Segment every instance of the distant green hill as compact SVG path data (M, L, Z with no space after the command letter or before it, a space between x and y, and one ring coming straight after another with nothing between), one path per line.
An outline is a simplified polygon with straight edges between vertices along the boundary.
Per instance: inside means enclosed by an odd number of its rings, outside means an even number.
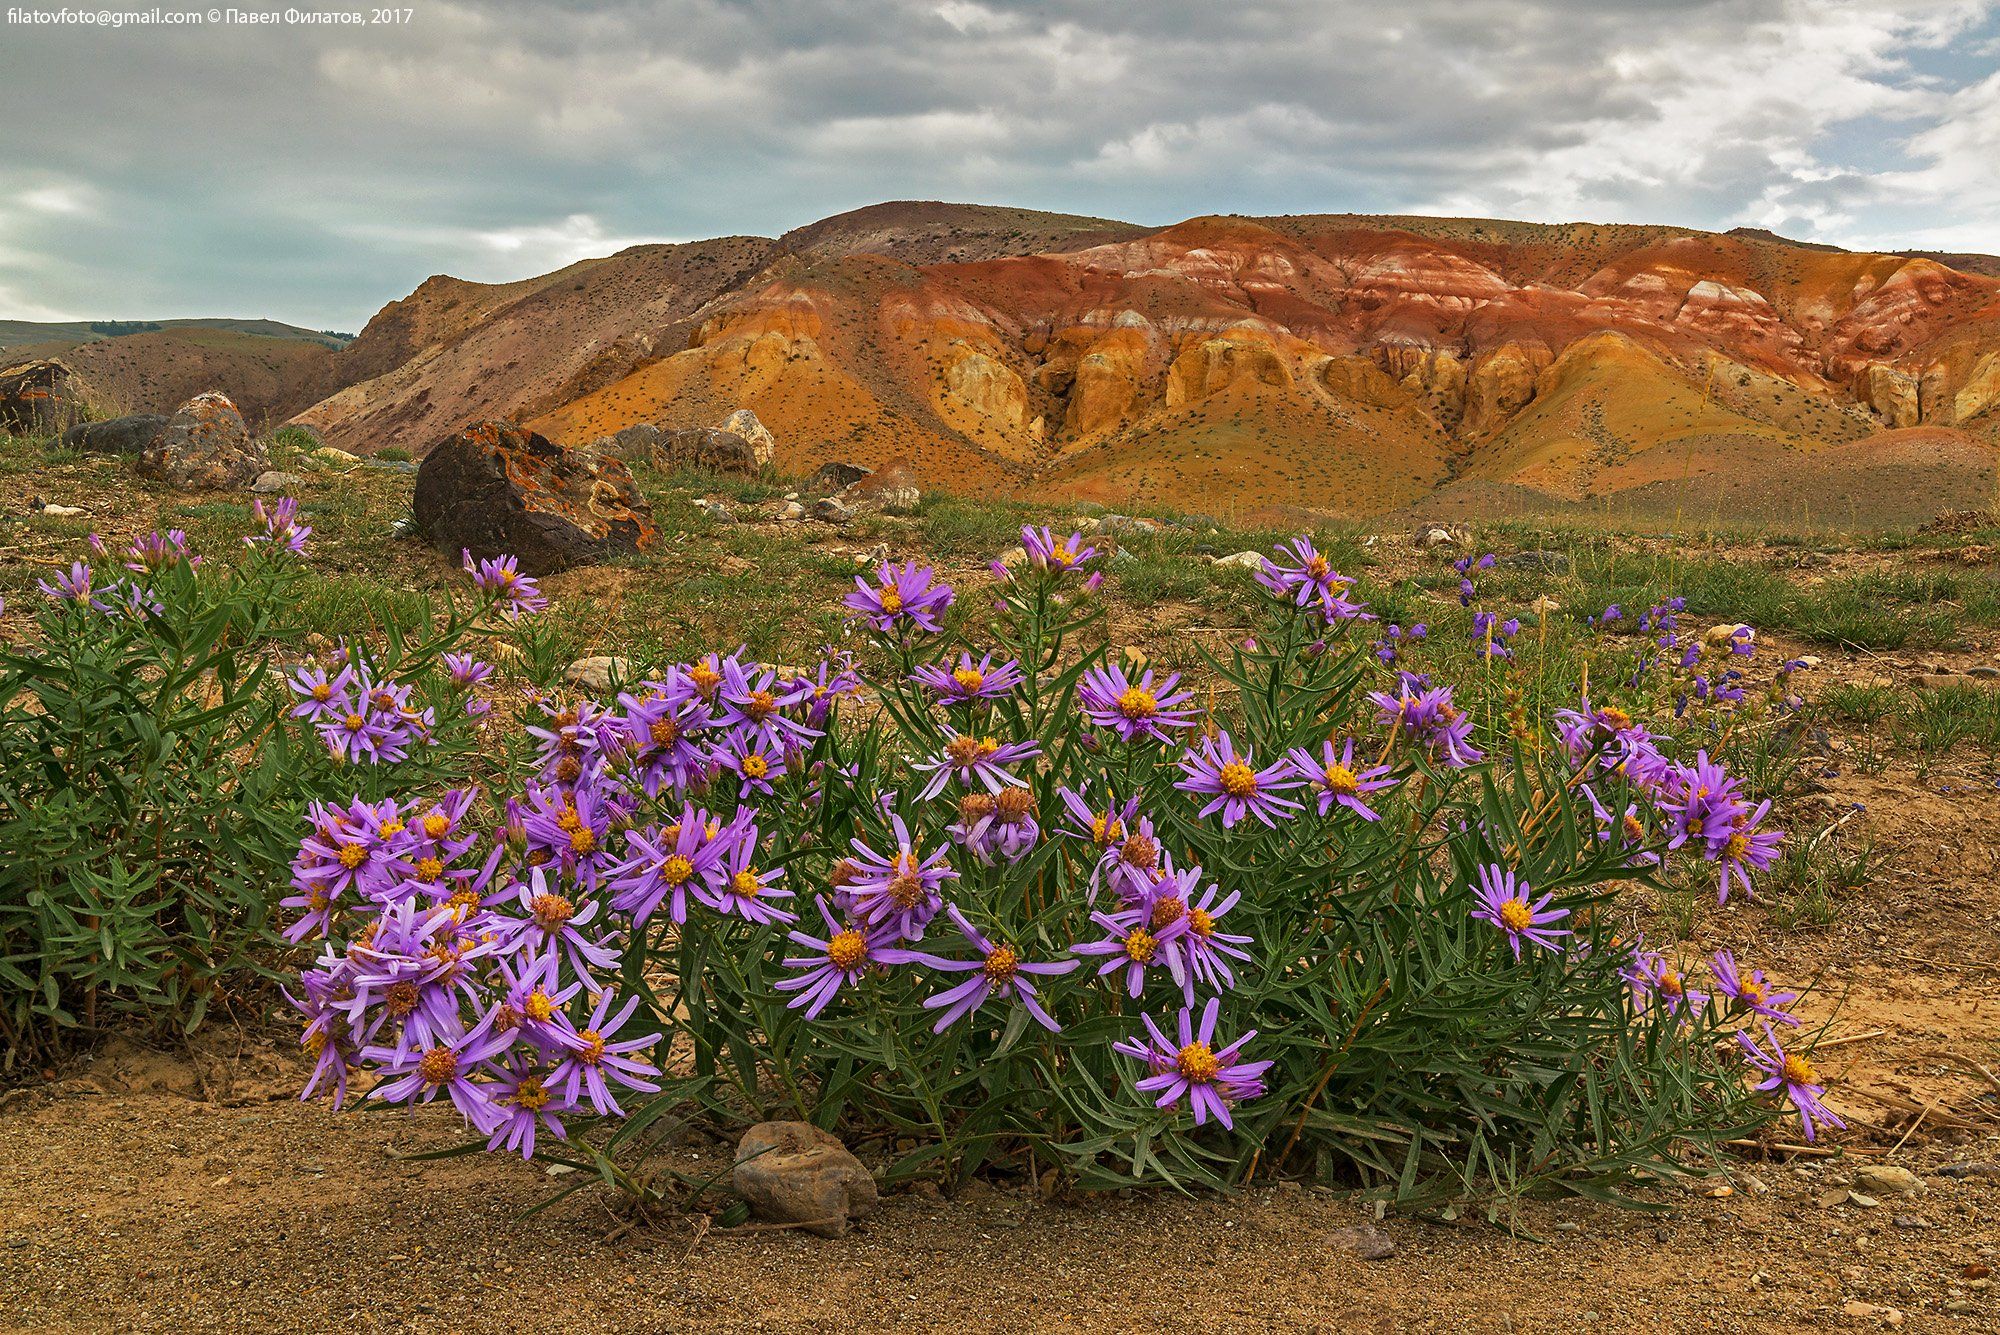
M267 319L194 318L157 321L126 321L116 320L61 322L0 320L0 350L33 345L40 351L140 333L179 329L210 329L316 343L337 350L353 339L351 334L310 330Z

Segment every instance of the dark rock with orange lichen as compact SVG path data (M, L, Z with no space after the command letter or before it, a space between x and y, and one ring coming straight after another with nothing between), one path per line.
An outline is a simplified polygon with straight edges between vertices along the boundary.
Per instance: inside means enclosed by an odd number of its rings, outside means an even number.
M211 390L188 400L141 450L136 471L178 489L211 490L245 486L268 468L268 453L262 444L253 440L236 406L225 394Z
M52 359L35 359L0 367L0 432L30 436L56 435L87 415L87 395L82 383L67 363Z
M432 544L453 557L467 549L476 557L514 554L524 572L537 575L649 549L658 540L649 506L623 463L554 444L545 437L504 421L479 422L435 446L424 459L415 482L414 511L418 527Z

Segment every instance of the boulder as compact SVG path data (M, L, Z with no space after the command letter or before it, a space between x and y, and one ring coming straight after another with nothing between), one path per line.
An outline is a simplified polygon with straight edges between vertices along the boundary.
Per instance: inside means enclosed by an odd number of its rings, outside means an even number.
M738 436L748 442L758 465L767 466L774 462L777 446L775 438L750 409L744 408L735 411L721 424L720 429Z
M717 428L689 428L663 433L655 454L656 466L668 469L686 467L702 468L716 471L754 474L760 469L753 446L740 435Z
M745 1132L738 1145L732 1179L734 1188L750 1205L754 1214L770 1222L795 1224L822 1236L839 1236L847 1232L852 1219L868 1213L877 1203L877 1186L868 1171L835 1136L806 1122L773 1121L756 1124Z
M296 473L272 470L261 473L249 488L252 493L261 495L290 493L305 485L305 479Z
M859 510L875 510L895 514L904 514L914 511L922 500L922 491L912 470L899 460L848 485L838 493L838 497L852 508Z
M806 483L804 491L807 496L833 495L869 476L871 469L840 462L829 462L821 466Z
M630 463L635 461L654 462L658 456L666 434L659 427L649 424L637 424L595 441L586 447L590 452Z
M160 414L135 414L99 422L83 423L70 428L62 438L64 447L73 450L137 457L168 423L168 417Z
M634 676L630 662L623 657L606 655L593 655L573 661L564 671L563 678L565 682L584 690L602 694L610 691L616 683L630 681Z
M179 489L219 489L243 487L267 469L269 460L265 446L252 438L239 411L229 398L216 390L200 394L184 403L143 449L136 464L139 473Z
M46 436L61 433L88 414L86 387L65 362L52 359L33 359L0 366L0 433L33 436Z
M507 422L485 420L435 445L416 473L413 510L417 525L431 544L455 559L463 548L477 557L513 554L526 574L538 575L648 549L658 540L649 506L623 464L555 444L543 436Z

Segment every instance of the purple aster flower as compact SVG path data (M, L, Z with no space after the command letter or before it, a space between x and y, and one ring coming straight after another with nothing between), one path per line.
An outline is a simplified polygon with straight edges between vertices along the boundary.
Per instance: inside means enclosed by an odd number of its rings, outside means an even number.
M718 866L715 885L701 898L718 912L762 924L796 921L796 916L771 901L791 897L793 893L778 884L786 872L783 866L762 871L754 864L759 832L754 825L745 825L737 838L730 843Z
M1115 1042L1112 1049L1145 1063L1152 1074L1136 1082L1138 1090L1157 1095L1155 1107L1166 1108L1186 1099L1192 1108L1197 1126L1212 1116L1226 1127L1233 1127L1229 1107L1263 1094L1262 1074L1273 1064L1269 1061L1241 1062L1240 1051L1258 1032L1252 1029L1220 1048L1213 1047L1220 998L1211 998L1202 1011L1198 1028L1191 1009L1183 1008L1178 1015L1178 1042L1170 1041L1148 1014L1141 1017L1147 1032L1144 1038Z
M682 792L703 775L710 752L700 737L713 727L713 711L684 672L676 669L662 682L647 684L647 693L642 697L627 693L618 697L622 712L617 719L622 748L638 772L640 786L649 797L658 797L663 790Z
M126 568L137 574L154 574L181 564L184 560L191 566L199 563L199 558L191 556L186 536L183 530L173 529L164 534L154 531L134 540L125 551Z
M495 935L503 950L556 954L566 957L577 975L595 988L597 984L592 969L615 969L619 954L584 930L596 916L599 906L593 899L579 903L550 884L546 867L532 867L529 883L518 886L516 901L527 917L504 920Z
M934 755L913 763L911 767L915 772L929 776L919 794L921 800L937 797L955 778L964 789L980 789L996 794L1010 786L1024 786L1027 782L1006 767L1041 754L1036 741L1000 743L995 738L960 734L946 727L946 744Z
M1098 554L1095 546L1086 546L1081 532L1074 532L1066 539L1057 541L1048 526L1024 526L1021 531L1022 544L1029 566L1038 571L1054 570L1060 573L1078 569Z
M981 864L987 866L1018 861L1036 846L1040 838L1034 795L1025 787L1009 787L997 794L978 792L964 794L959 801L959 821L947 830Z
M966 941L980 954L977 960L953 960L909 950L893 949L882 951L880 957L886 963L916 962L943 972L971 973L976 976L922 1002L926 1009L942 1009L933 1031L939 1033L975 1011L994 995L1018 1001L1036 1021L1050 1031L1060 1031L1060 1026L1043 1006L1029 975L1052 976L1071 972L1082 962L1075 959L1043 963L1026 962L1012 946L994 943L971 924L955 905L946 910Z
M900 814L891 818L897 849L887 857L877 853L858 837L851 841L855 856L847 861L852 877L842 889L843 904L869 932L884 931L897 939L920 940L928 922L943 905L940 889L947 880L957 879L958 873L949 866L949 845L941 845L926 856L919 853Z
M68 570L57 572L55 585L38 579L37 586L45 596L52 600L71 602L87 606L93 602L94 594L92 586L93 569L84 562L77 561L72 563Z
M1372 691L1368 697L1378 708L1378 723L1391 728L1398 737L1418 742L1443 758L1452 767L1463 768L1483 758L1483 753L1471 744L1471 720L1453 705L1451 687L1420 688L1406 673L1398 695Z
M1738 783L1718 764L1709 760L1704 749L1691 765L1673 767L1665 776L1659 801L1660 810L1669 818L1669 848L1678 848L1691 840L1699 843L1708 857L1718 853L1727 845L1739 819L1748 809L1737 794Z
M635 927L642 924L665 902L671 922L685 924L690 894L699 898L718 887L726 854L749 820L747 811L727 828L690 804L679 820L668 826L625 831L626 858L605 872L613 909L631 913Z
M1785 835L1783 831L1759 829L1759 824L1770 810L1771 802L1767 799L1754 809L1736 815L1720 848L1711 843L1704 851L1705 857L1719 864L1718 903L1727 903L1732 881L1739 885L1746 896L1753 895L1748 870L1766 870L1775 860Z
M478 659L470 653L446 653L442 660L452 684L461 689L469 689L490 679L495 671L493 665Z
M547 600L540 592L534 578L521 574L515 556L503 555L475 562L468 549L462 552L462 568L472 579L476 590L490 598L510 621L541 610L547 606Z
M1235 979L1225 957L1247 963L1250 957L1240 947L1252 941L1252 937L1222 933L1216 922L1240 901L1240 892L1232 892L1218 902L1219 886L1212 882L1199 900L1193 896L1204 873L1199 866L1178 872L1169 861L1165 874L1157 883L1147 908L1147 927L1159 942L1172 978L1180 985L1188 1004L1192 1005L1198 982L1217 992L1233 987ZM1185 930L1174 930L1177 924L1184 924Z
M1471 916L1491 924L1506 934L1515 958L1520 960L1522 941L1550 950L1560 950L1556 938L1571 935L1568 930L1549 925L1568 917L1568 910L1549 908L1553 892L1531 903L1532 888L1524 881L1518 882L1513 871L1493 865L1479 867L1477 893L1481 903L1471 911Z
M356 678L353 669L346 666L330 677L324 669L308 666L297 671L286 683L299 702L290 710L290 716L318 723L330 717L343 715L353 709L350 693Z
M812 700L815 684L806 680L781 681L777 668L743 663L733 654L721 662L722 680L713 696L719 709L718 724L755 730L766 742L806 744L820 734L801 720L784 712Z
M816 1019L844 986L856 985L877 962L877 953L890 947L892 936L884 930L869 930L841 924L834 916L823 898L817 904L827 927L825 939L794 929L788 939L810 953L783 960L784 967L805 972L774 982L774 989L799 993L789 1002L788 1008L804 1007L807 1020Z
M844 598L844 605L882 632L893 632L905 621L926 632L938 632L941 628L936 619L953 601L955 596L949 585L933 584L934 571L913 561L899 566L885 563L876 570L878 583L873 585L860 576L856 578L857 590Z
M378 1067L384 1080L371 1091L369 1097L400 1103L430 1103L442 1091L468 1123L484 1133L492 1128L496 1115L488 1087L475 1079L489 1061L511 1046L511 1035L494 1031L490 1013L468 1032L450 1037L440 1035L424 1048L370 1046L363 1050L364 1058Z
M1580 785L1584 795L1589 803L1600 826L1598 836L1600 842L1615 841L1618 848L1629 853L1626 864L1633 867L1659 864L1661 860L1657 852L1644 848L1652 833L1646 816L1636 803L1629 803L1621 816L1614 818L1589 785Z
M264 531L245 536L243 541L246 546L270 545L275 550L281 550L295 555L303 553L313 528L297 523L298 502L286 496L267 509L261 498L253 503L253 514Z
M1316 792L1318 813L1327 816L1337 804L1372 822L1380 816L1362 800L1365 795L1393 787L1396 780L1385 777L1391 770L1384 764L1360 769L1354 762L1354 739L1348 738L1338 753L1331 738L1322 743L1321 755L1316 760L1306 748L1291 748L1288 759L1295 773Z
M595 889L601 872L613 859L609 841L616 811L596 785L584 783L544 787L530 782L526 789L527 801L518 813L530 864L553 866L588 889Z
M551 1073L516 1054L494 1072L495 1077L488 1090L492 1115L488 1151L504 1149L520 1153L524 1159L532 1159L540 1128L559 1139L566 1139L566 1132L557 1115L575 1108L574 1098L566 1098L549 1088Z
M1329 560L1318 551L1308 535L1302 535L1273 547L1279 559L1265 558L1255 577L1256 581L1278 598L1291 602L1302 609L1330 599L1338 599L1353 581L1334 570Z
M1629 963L1620 971L1630 990L1635 1009L1642 1014L1657 1004L1671 1014L1686 1020L1706 1006L1707 995L1703 990L1689 987L1686 970L1670 961L1663 953L1635 949Z
M611 1014L617 995L609 990L600 996L588 1021L565 1039L566 1055L546 1079L572 1107L585 1095L600 1116L624 1116L612 1093L612 1082L623 1088L644 1091L657 1091L660 1085L651 1078L657 1071L650 1061L634 1055L656 1044L663 1036L657 1031L618 1041L615 1036L639 1007L640 997L631 997L615 1015Z
M1730 951L1720 950L1713 955L1711 968L1717 995L1728 1000L1734 1010L1755 1014L1765 1020L1787 1025L1799 1025L1799 1019L1785 1010L1785 1006L1798 998L1799 993L1775 991L1767 982L1762 970L1752 971L1747 977L1741 973Z
M1113 730L1127 743L1142 738L1165 740L1168 729L1194 726L1196 710L1189 707L1194 693L1176 690L1180 679L1178 674L1170 674L1156 684L1154 674L1149 668L1134 682L1119 665L1099 665L1086 670L1076 687L1079 704L1086 717L1097 726Z
M1755 1086L1761 1092L1783 1091L1799 1115L1806 1141L1813 1142L1818 1127L1844 1128L1846 1123L1825 1106L1822 1100L1825 1088L1811 1062L1803 1053L1786 1053L1770 1024L1762 1026L1770 1051L1766 1051L1747 1032L1738 1031L1736 1038L1752 1065L1767 1078Z
M713 748L711 756L722 768L739 776L746 799L748 794L769 795L773 792L773 782L787 774L788 765L783 745L752 726L738 725L727 732L720 743Z
M1297 802L1273 795L1277 792L1299 786L1302 781L1284 759L1259 771L1249 751L1238 753L1227 731L1203 739L1198 749L1185 753L1179 763L1184 775L1174 786L1179 790L1211 798L1198 814L1204 817L1221 810L1224 828L1232 828L1248 814L1271 828L1276 828L1275 816L1295 814L1300 808Z
M991 700L1006 696L1022 684L1024 677L1017 660L1009 659L996 667L991 654L984 655L975 665L969 653L961 652L956 668L947 668L942 663L919 666L910 676L910 680L929 689L945 703L964 703L976 700Z
M1103 939L1075 944L1071 953L1081 956L1104 956L1096 974L1102 978L1123 970L1128 994L1135 998L1142 993L1147 969L1169 967L1169 961L1163 945L1189 930L1189 921L1184 913L1156 931L1152 928L1149 906L1136 906L1111 913L1093 911L1090 919L1107 934Z

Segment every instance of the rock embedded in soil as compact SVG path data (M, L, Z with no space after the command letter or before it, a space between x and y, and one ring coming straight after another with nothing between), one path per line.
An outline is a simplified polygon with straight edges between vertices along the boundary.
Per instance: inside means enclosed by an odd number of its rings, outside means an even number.
M563 676L565 681L582 689L598 693L608 692L616 681L630 681L634 677L628 659L618 656L596 655L574 660L565 670Z
M868 1213L877 1204L877 1188L872 1176L835 1136L806 1122L772 1121L751 1126L739 1141L732 1178L733 1186L761 1220L798 1226L821 1236L834 1237L846 1234L852 1220Z
M141 413L129 415L98 422L84 423L71 427L62 438L63 447L70 450L126 456L137 456L168 423L166 415Z
M181 490L217 490L243 487L268 468L268 453L263 443L252 438L236 405L220 391L207 391L185 402L140 452L136 469L140 474Z
M690 467L730 473L755 474L760 468L753 446L740 435L717 428L689 428L664 433L655 454L655 465L668 469Z
M260 474L250 488L252 493L261 495L280 494L293 491L304 485L304 480L300 475L290 472L271 470Z
M1392 1255L1396 1249L1394 1240L1387 1232L1373 1225L1363 1224L1336 1228L1327 1235L1328 1246L1335 1250L1347 1253L1361 1260L1380 1260Z
M540 576L569 567L649 550L658 542L650 507L622 463L558 445L541 435L504 421L485 421L440 442L418 468L414 492L414 518L429 542L454 560L465 549L478 558L513 554L524 573Z
M1870 1164L1859 1167L1855 1172L1853 1183L1855 1190L1879 1197L1904 1195L1922 1191L1925 1185L1922 1179L1907 1168L1892 1165Z
M854 510L874 510L892 514L906 514L914 511L921 502L922 492L912 469L899 460L850 484L839 492L838 498Z
M777 447L775 437L750 408L740 408L730 414L720 425L720 429L735 435L747 442L759 467L774 463Z

